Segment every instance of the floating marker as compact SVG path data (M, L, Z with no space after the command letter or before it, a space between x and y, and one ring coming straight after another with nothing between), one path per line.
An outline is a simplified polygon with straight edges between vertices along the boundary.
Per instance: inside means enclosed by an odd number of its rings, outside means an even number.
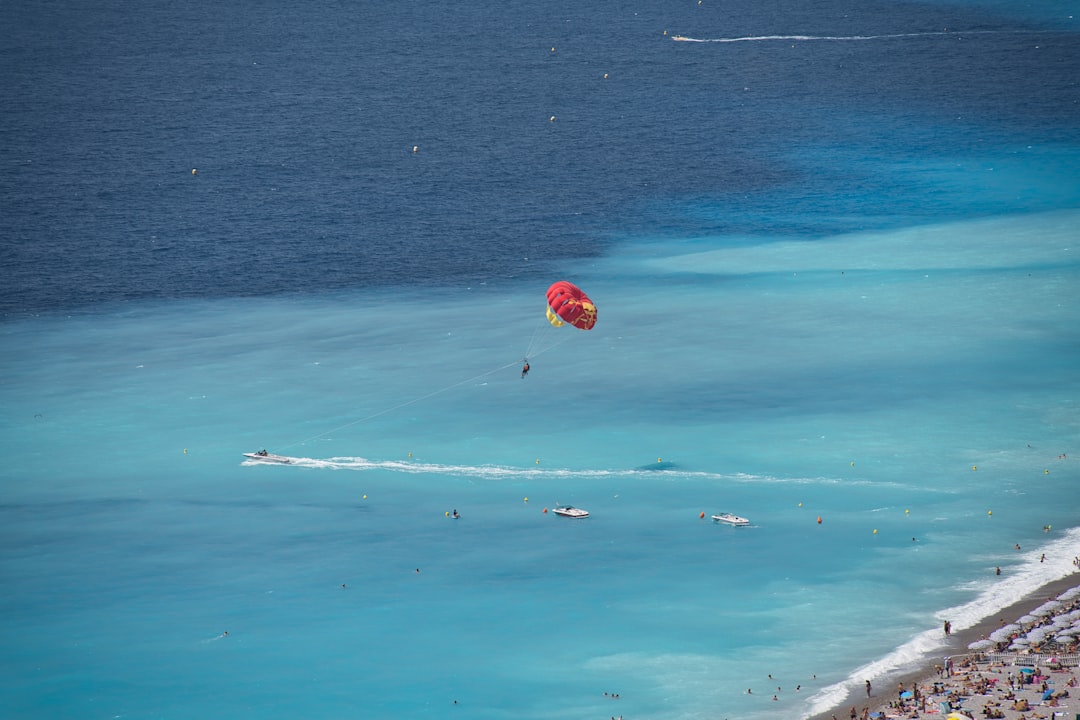
M905 509L905 514L908 515L910 514L910 510L909 509Z
M992 516L992 510L988 510L987 513L988 516Z
M705 513L703 512L701 512L699 516L699 517L703 519L705 517Z
M412 452L409 452L407 457L410 458L414 457L413 456Z
M816 521L818 525L822 524L822 517L820 516L818 516Z
M445 514L446 517L449 517L450 514L449 511L446 511Z
M540 464L540 460L538 457L535 461L535 464L539 465Z
M522 500L526 503L528 502L528 497L526 497Z
M975 471L977 470L977 466L973 465L972 468L973 471Z
M548 513L548 509L546 507L543 509L543 513L546 514Z
M798 507L802 507L804 503L800 502L798 503Z
M1045 469L1044 472L1044 474L1049 474L1049 470L1047 469Z
M556 120L556 116L555 115L551 115L549 120L551 121L549 122L553 122Z
M608 73L604 73L603 78L604 79L608 79Z
M658 457L657 460L658 463L663 463L662 458Z
M365 493L362 497L362 499L366 500L368 496Z
M188 452L187 448L184 448L183 450L183 454L187 454Z
M194 168L191 170L191 174L193 175L197 175L197 170L198 169Z
M855 465L855 464L853 460L850 464L851 467L854 467Z
M878 532L879 531L875 528L873 531L873 533L875 536Z
M418 146L416 145L415 144L412 148L412 152L414 153L418 153Z

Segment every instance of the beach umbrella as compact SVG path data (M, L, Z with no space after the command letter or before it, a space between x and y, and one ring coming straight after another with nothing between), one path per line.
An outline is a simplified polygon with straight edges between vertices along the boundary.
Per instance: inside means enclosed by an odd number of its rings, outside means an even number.
M1020 672L1024 674L1034 674L1034 668L1030 667L1020 667Z
M1063 615L1055 618L1053 622L1053 626L1057 628L1062 628L1067 627L1073 624L1074 620L1070 618Z
M1063 604L1057 600L1051 600L1041 605L1030 613L1039 616L1044 616L1052 614L1054 610L1059 609Z
M978 651L988 649L993 647L997 644L993 641L988 639L981 639L983 640L978 640L968 645L969 649Z
M905 691L901 693L900 693L899 697L902 699L909 699L913 697L913 693L910 691Z
M1029 625L1035 623L1040 622L1041 619L1039 617L1029 614L1027 614L1019 618L1018 622L1023 625Z
M1000 628L989 635L989 639L995 642L1003 642L1009 639L1012 632L1004 628Z
M1080 586L1078 586L1065 591L1065 592L1058 596L1058 600L1066 601L1071 600L1079 596L1080 596Z

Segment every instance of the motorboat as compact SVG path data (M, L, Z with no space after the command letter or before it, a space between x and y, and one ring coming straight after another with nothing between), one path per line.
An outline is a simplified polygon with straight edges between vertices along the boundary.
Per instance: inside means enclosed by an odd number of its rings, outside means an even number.
M585 518L589 516L588 511L571 506L556 506L553 511L557 515L572 518Z
M720 513L718 514L712 515L712 519L717 522L728 524L734 526L746 526L750 524L750 521L746 518L730 513Z
M249 453L243 453L244 456L253 460L271 463L286 464L290 464L293 462L293 458L269 453L265 450L260 450L260 451Z

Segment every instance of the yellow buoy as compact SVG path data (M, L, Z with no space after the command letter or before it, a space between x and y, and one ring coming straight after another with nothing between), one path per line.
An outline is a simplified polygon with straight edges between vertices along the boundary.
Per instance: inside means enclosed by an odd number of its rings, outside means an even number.
M365 493L362 497L362 499L366 500L368 496Z
M445 514L446 517L449 517L450 514L449 511L446 511Z
M975 471L977 470L977 466L973 465L972 468L973 471Z
M804 503L800 502L798 503L798 507L802 507Z
M412 456L414 455L410 452L409 452L407 457L410 458L414 457Z
M905 509L905 514L908 515L910 514L910 510L909 509Z
M988 510L987 513L988 516L992 516L992 510Z
M529 502L528 501L528 497L525 497L524 500L525 503Z
M183 450L183 454L187 454L188 452L187 448L184 448Z
M854 461L851 461L850 464L851 467L854 467L855 465Z
M535 461L535 464L539 465L540 464L540 460L538 457Z
M1045 470L1044 471L1045 474L1049 474L1049 470L1047 469Z
M872 533L876 535L878 532L879 531L875 528Z

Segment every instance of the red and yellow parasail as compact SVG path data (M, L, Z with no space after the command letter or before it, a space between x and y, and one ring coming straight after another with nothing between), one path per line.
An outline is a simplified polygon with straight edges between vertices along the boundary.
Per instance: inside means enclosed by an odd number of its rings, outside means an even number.
M597 307L581 289L566 281L558 281L549 287L547 294L548 307L547 312L547 317L552 326L557 327L567 324L583 330L589 330L593 328L597 319Z

